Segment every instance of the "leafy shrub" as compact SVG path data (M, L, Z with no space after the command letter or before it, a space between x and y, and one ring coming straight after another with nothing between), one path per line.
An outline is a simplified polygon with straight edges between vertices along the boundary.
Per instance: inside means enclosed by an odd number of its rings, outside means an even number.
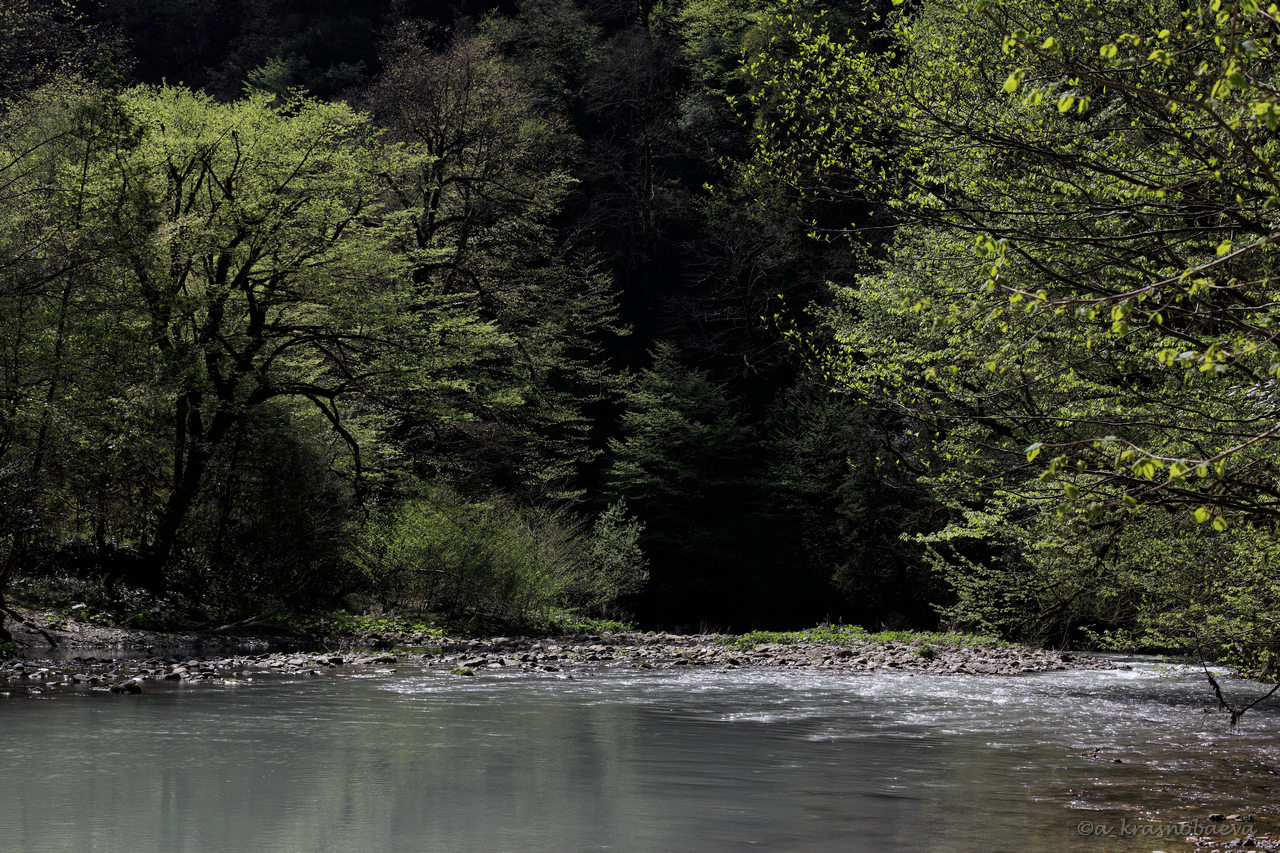
M648 562L639 542L644 530L644 523L629 515L624 501L617 501L596 519L588 545L585 561L579 561L578 569L569 586L573 605L582 611L598 614L614 613L620 599L639 593L649 579Z
M360 570L384 607L419 612L440 612L453 619L474 616L511 621L546 619L553 610L567 606L602 612L624 594L637 590L647 577L644 558L638 547L639 524L629 519L620 504L603 514L590 535L584 535L577 521L563 512L538 507L521 507L498 497L482 503L468 500L449 487L438 485L371 516L355 528L348 559Z

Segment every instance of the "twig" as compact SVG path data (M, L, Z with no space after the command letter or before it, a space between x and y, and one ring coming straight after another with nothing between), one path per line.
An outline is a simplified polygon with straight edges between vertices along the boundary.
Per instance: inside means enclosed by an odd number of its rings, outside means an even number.
M1231 716L1230 725L1233 729L1237 724L1240 717L1251 708L1273 695L1280 687L1280 680L1266 693L1238 709L1233 704L1228 703L1219 684L1207 666L1202 651L1198 649L1198 652L1203 670L1218 699L1220 708L1228 710Z

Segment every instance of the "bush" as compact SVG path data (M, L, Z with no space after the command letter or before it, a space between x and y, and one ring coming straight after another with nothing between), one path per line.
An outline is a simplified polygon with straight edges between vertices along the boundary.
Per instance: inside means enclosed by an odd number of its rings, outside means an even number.
M574 605L580 610L598 615L609 614L616 615L615 609L620 599L637 594L643 589L649 578L648 562L640 545L640 539L644 531L644 523L629 515L624 501L617 501L596 519L589 545L589 558L571 585Z
M384 607L420 613L437 611L453 619L474 616L510 621L548 618L552 611L566 606L603 613L620 595L636 590L645 578L644 559L638 547L639 524L627 518L624 508L617 504L601 516L591 536L584 535L580 524L566 513L538 507L521 507L499 497L485 502L469 501L448 486L434 486L419 497L408 499L375 514L355 528L348 559L361 571Z

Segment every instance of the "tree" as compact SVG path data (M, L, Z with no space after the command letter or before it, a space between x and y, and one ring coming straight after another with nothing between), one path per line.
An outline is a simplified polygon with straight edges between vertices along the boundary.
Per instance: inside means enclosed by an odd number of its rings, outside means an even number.
M349 419L353 399L373 397L390 385L424 388L456 379L450 370L470 355L469 345L487 332L465 312L408 289L409 259L395 248L404 220L387 214L383 176L418 166L422 159L399 147L384 145L368 120L344 106L302 100L273 108L271 95L253 94L237 104L223 105L181 89L143 89L131 93L128 104L149 131L135 155L124 163L120 178L134 172L136 202L118 226L140 232L123 261L138 301L135 307L156 351L160 375L173 392L171 486L156 528L154 548L162 563L170 555L214 453L253 409L279 397L305 401L316 408L349 449L353 476L359 484L363 467L360 430ZM439 340L443 323L452 331L449 341Z
M380 32L401 16L447 11L431 0L371 0L358 4L324 0L97 0L86 11L102 28L121 33L128 41L135 59L135 81L148 84L179 83L228 102L240 96L247 82L275 80L287 88L302 88L318 98L333 99L367 83L377 68L377 49ZM447 10L451 16L460 10L456 6Z
M106 48L106 35L89 24L74 2L41 2L37 0L1 0L0 5L0 101L9 100L30 92L68 74L82 73L92 66Z
M763 476L769 508L771 536L778 542L777 575L785 577L812 614L858 619L860 625L901 622L931 626L937 619L930 606L940 598L940 583L921 558L922 547L911 535L932 528L942 509L899 458L912 453L916 439L878 423L878 412L858 400L817 387L803 385L779 397L764 428L768 451Z
M115 289L95 286L109 259L121 247L121 234L93 226L121 201L118 195L97 192L95 163L107 155L126 151L137 144L137 132L113 94L66 79L9 102L0 125L0 220L0 336L5 341L0 359L0 508L7 548L0 569L0 604L9 581L39 531L57 526L57 505L82 505L97 540L103 537L106 498L113 468L130 466L126 452L116 448L114 439L127 427L118 421L109 426L91 399L114 387L121 370L132 361L126 334L119 334L106 317L121 303Z
M578 239L590 241L607 259L624 296L624 317L637 324L641 335L650 341L658 335L653 315L671 281L678 281L681 269L673 238L692 227L691 199L681 178L698 173L699 160L691 156L678 129L679 94L686 80L672 40L635 23L615 34L604 46L600 61L591 69L586 82L585 147L579 172L582 182L573 200L578 210L576 228Z
M480 32L517 67L520 79L537 91L540 101L557 105L557 114L568 116L579 114L583 108L589 70L599 61L602 49L602 29L593 21L590 13L572 0L520 0L514 15L510 18L490 15L481 22Z
M281 104L264 92L225 106L181 88L143 88L117 96L50 95L11 115L5 143L9 195L30 202L5 208L4 304L0 319L14 334L5 351L4 463L17 466L27 527L55 541L78 536L85 516L112 522L112 538L148 549L157 567L169 566L182 547L198 544L202 559L236 552L226 525L245 515L224 508L240 494L266 498L237 467L254 457L235 448L280 438L269 416L308 428L297 444L314 446L316 432L329 434L342 450L297 458L344 471L357 495L364 486L370 446L386 422L391 388L424 394L459 383L459 371L493 335L468 309L412 288L412 263L398 242L408 225L387 206L386 177L422 165L423 155L384 141L368 119L346 107L296 99ZM281 497L291 488L324 489L310 473L295 470L297 481L273 483ZM189 524L196 506L210 507L219 524ZM11 540L6 575L23 553L24 537ZM117 488L136 511L106 503ZM220 481L212 494L206 487L216 465Z
M402 425L400 439L428 475L444 468L471 482L565 498L577 491L581 466L591 458L590 422L583 410L590 401L611 395L614 381L604 363L602 341L623 332L616 320L616 299L609 278L559 240L551 225L574 181L565 168L575 140L484 35L457 36L441 51L431 49L422 25L406 23L386 47L385 72L369 90L365 102L395 138L422 148L430 159L389 183L395 202L412 223L411 238L404 249L416 259L412 275L419 291L469 306L501 333L503 343L475 366L450 402L464 415L443 428L409 416Z
M924 321L957 327L982 317L985 337L966 352L953 351L894 374L919 392L918 409L932 399L962 400L967 387L980 388L982 416L1029 440L1021 448L1069 449L1089 470L1077 487L1096 482L1135 492L1138 499L1266 516L1275 497L1258 458L1273 426L1258 404L1270 369L1271 330L1266 295L1270 224L1264 88L1240 89L1231 80L1241 56L1215 48L1211 35L1234 19L1197 25L1175 63L1160 52L1172 35L1131 36L1114 16L1095 26L1101 11L1083 3L1052 20L1029 2L970 14L942 7L901 22L898 50L879 60L818 36L808 23L793 35L806 50L797 79L771 81L768 91L819 91L764 131L769 167L813 189L820 178L891 205L900 222L923 226L900 230L894 251L919 263L912 276L953 290L923 294ZM850 160L891 139L890 156L876 154L874 171L854 170ZM1023 51L1035 64L1006 75L1002 50ZM1233 404L1223 392L1244 380L1258 390ZM1029 47L1055 25L1066 33L1046 48ZM1101 385L1116 390L1104 407L1088 411ZM1062 418L1042 417L1033 429L1025 417L1058 410ZM938 276L922 268L924 258L948 268ZM1269 17L1239 20L1241 25L1267 28ZM852 301L884 298L869 290L848 295ZM1152 51L1148 59L1129 46L1133 38ZM873 348L866 361L891 369ZM1119 375L1136 373L1141 381L1118 382ZM1044 409L1028 413L1027 397ZM986 371L998 384L973 378ZM1126 423L1159 425L1119 430Z
M394 504L381 508L354 527L348 559L365 575L384 606L417 612L445 612L453 618L496 618L508 622L546 619L554 608L572 607L580 611L606 613L642 586L646 578L645 559L636 542L642 527L627 515L624 504L615 504L599 516L589 535L570 514L542 507L522 507L496 495L485 501L470 501L448 487L436 485Z
M624 500L645 526L641 543L652 564L647 606L651 613L679 619L700 618L710 611L750 618L762 615L753 611L763 597L756 570L762 562L753 551L764 527L755 516L758 493L750 477L754 437L723 388L702 371L686 368L671 345L659 344L652 353L652 365L638 375L621 422L621 436L610 440L608 482L609 492Z
M779 37L751 62L763 106L757 168L811 198L843 199L892 211L892 237L867 217L852 231L871 241L864 262L874 270L842 290L830 324L839 341L825 361L829 381L850 393L893 407L925 441L914 461L956 509L956 536L1079 513L1094 531L1092 559L1105 567L1115 557L1116 537L1144 507L1165 507L1186 525L1270 524L1277 512L1274 383L1277 358L1271 269L1276 231L1273 129L1276 98L1270 61L1275 15L1250 4L1182 10L1165 3L1138 11L1084 2L1051 6L1015 0L964 7L937 5L897 12L884 30L888 49L874 54L825 30L819 17L788 8ZM1265 575L1240 571L1235 582L1265 581ZM1025 542L1014 572L1030 566Z

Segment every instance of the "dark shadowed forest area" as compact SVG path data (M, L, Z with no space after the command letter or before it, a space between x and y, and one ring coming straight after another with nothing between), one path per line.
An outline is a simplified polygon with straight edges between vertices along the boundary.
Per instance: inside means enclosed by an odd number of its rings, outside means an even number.
M1280 651L1279 309L1270 274L1280 232L1280 124L1275 7L1159 2L865 2L828 6L805 0L534 0L440 3L411 0L0 0L0 600L61 595L146 628L343 609L512 623L566 613L672 628L783 629L823 622L983 631L1033 643L1192 652L1265 675Z

